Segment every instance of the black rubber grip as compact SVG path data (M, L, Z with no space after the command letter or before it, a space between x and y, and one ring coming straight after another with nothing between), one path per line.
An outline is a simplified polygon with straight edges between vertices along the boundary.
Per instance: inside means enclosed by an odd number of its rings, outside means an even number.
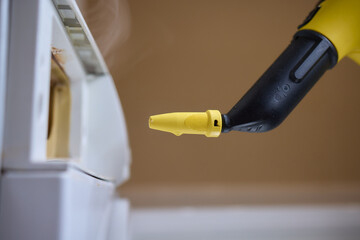
M290 113L324 73L327 70L333 67L337 62L337 51L331 42L324 36L314 31L307 30L303 30L296 33L291 43L270 67L250 89L230 111L226 114L222 115L223 125L222 131L227 132L233 130L248 132L264 132L273 129L279 125Z

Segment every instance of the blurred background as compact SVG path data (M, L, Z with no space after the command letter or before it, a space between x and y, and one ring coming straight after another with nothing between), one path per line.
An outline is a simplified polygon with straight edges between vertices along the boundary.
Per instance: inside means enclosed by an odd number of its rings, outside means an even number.
M166 133L148 129L149 115L178 111L203 111L216 108L225 114L236 103L289 44L297 28L318 1L314 0L274 0L270 1L206 0L112 0L106 1L78 0L85 18L106 60L115 81L124 110L132 149L131 179L120 188L120 195L130 198L133 207L154 206L275 203L360 202L360 94L360 67L348 59L341 60L334 69L328 71L280 127L270 132L260 134L232 132L214 139L201 136L186 135L179 137Z

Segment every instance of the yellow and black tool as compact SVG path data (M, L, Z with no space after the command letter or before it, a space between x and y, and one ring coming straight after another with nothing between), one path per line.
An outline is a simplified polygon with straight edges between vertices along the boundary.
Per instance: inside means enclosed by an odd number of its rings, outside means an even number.
M315 8L299 27L290 44L262 76L227 114L221 114L216 110L210 110L204 113L171 113L151 116L149 122L150 128L173 133L178 136L182 134L203 134L208 137L217 137L222 132L228 132L234 130L248 132L263 132L268 131L278 126L290 113L313 86L325 72L335 66L338 61L347 56L360 64L360 0L324 0L319 2Z

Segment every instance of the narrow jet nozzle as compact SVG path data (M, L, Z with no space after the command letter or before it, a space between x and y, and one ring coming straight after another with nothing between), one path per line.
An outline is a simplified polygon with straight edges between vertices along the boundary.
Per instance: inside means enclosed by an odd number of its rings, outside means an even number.
M197 134L204 135L208 137L217 137L220 135L222 127L222 120L221 113L217 110L209 110L205 112L180 112L154 115L149 118L149 127L152 129L168 132L172 133L178 136L185 134Z

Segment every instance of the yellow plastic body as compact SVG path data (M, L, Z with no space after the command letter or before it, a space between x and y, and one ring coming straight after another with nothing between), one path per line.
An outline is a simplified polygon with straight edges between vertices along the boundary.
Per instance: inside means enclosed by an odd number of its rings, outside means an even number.
M209 110L205 112L180 112L163 114L151 116L149 119L149 128L172 133L178 136L185 134L197 134L204 135L208 137L217 137L220 135L222 127L222 122L221 113L217 110Z
M326 0L320 4L320 8L310 22L303 26L300 30L313 30L320 33L329 39L335 47L338 53L338 62L347 55L349 57L359 64L360 64L360 0Z

